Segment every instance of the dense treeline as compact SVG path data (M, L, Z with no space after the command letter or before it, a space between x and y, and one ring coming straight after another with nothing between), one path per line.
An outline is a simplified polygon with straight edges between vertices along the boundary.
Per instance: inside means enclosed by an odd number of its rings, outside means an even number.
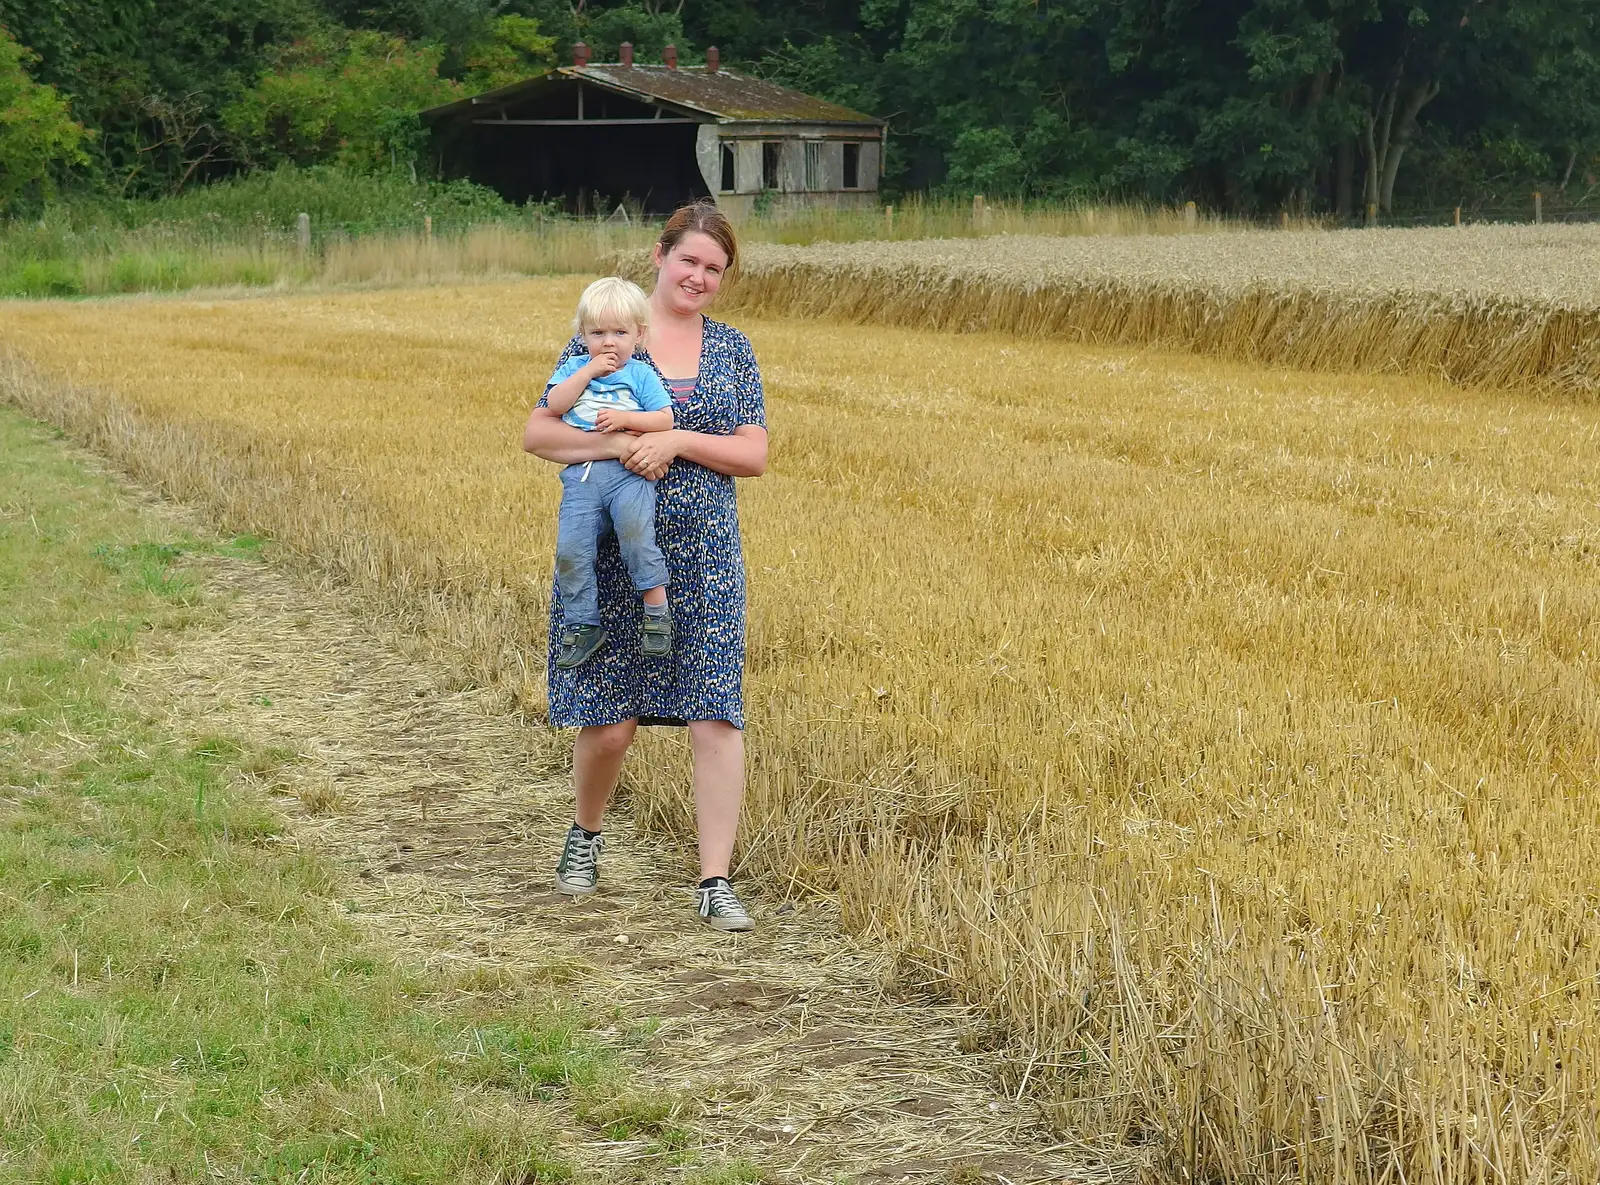
M0 204L22 209L65 187L130 197L169 194L237 171L281 164L338 163L365 170L426 168L416 110L548 67L581 38L604 60L626 39L648 60L670 41L688 58L715 43L726 61L891 119L888 190L972 191L1033 198L1100 196L1201 203L1230 212L1404 210L1521 202L1536 188L1554 203L1600 199L1600 5L1584 0L906 0L0 0L0 177Z

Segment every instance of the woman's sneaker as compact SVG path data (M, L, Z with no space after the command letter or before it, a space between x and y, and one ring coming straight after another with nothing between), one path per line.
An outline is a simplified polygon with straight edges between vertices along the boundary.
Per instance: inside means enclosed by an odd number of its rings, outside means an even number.
M577 667L589 660L603 645L607 639L607 631L599 625L570 625L563 629L557 651L555 664L558 669L569 669Z
M747 931L754 928L755 922L738 898L726 877L715 877L703 882L697 888L697 911L700 918L713 928L724 931Z
M575 823L569 828L556 872L555 881L557 890L564 894L576 896L586 895L596 890L598 881L598 861L604 846L602 835L598 832L590 834Z

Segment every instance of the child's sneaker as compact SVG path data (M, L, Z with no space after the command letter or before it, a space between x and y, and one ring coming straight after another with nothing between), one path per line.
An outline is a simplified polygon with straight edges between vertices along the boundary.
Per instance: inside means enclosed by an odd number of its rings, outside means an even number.
M555 881L557 890L564 894L576 896L586 895L595 891L598 883L598 861L604 847L603 838L598 832L590 834L574 822L567 834L556 872Z
M555 664L558 669L569 669L577 667L589 660L604 644L607 639L607 632L602 626L581 624L566 626L563 630L557 652Z
M754 928L755 922L740 901L726 877L715 877L707 880L697 887L697 912L700 918L713 928L724 931L747 931Z
M648 606L643 615L640 636L640 651L643 656L651 658L666 658L672 654L674 635L674 627L670 607L663 605L661 613L653 613Z

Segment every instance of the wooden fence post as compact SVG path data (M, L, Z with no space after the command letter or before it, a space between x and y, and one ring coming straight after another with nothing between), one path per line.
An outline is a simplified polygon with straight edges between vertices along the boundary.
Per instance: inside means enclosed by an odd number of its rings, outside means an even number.
M1542 223L1542 193L1537 191L1533 193L1534 205L1534 221L1536 225Z
M1454 225L1459 228L1462 225L1461 212L1461 206L1454 207Z
M1366 226L1371 227L1376 227L1378 220L1378 207L1376 203L1368 203L1366 209Z
M1288 230L1290 225L1290 218L1289 213L1285 210L1280 213L1280 230Z
M297 226L296 235L298 248L302 254L309 253L311 242L311 230L310 217L308 213L302 212L297 215Z
M425 239L431 243L433 236L433 222L431 214L424 216L423 222Z
M894 231L894 207L892 203L884 207L885 236L892 238Z
M980 230L984 229L987 219L984 194L974 194L972 208L974 228Z
M1193 230L1197 228L1197 210L1196 203L1192 200L1187 202L1184 211L1184 222L1186 229Z

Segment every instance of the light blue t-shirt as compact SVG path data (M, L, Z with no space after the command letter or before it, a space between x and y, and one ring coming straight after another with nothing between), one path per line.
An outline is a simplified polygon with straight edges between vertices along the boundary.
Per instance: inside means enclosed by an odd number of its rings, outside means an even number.
M650 365L637 359L631 359L609 375L592 378L573 406L562 417L565 422L586 431L597 430L597 412L605 408L621 411L658 411L671 408L671 398L657 373ZM547 390L578 372L591 360L587 354L577 354L561 364L551 378Z

